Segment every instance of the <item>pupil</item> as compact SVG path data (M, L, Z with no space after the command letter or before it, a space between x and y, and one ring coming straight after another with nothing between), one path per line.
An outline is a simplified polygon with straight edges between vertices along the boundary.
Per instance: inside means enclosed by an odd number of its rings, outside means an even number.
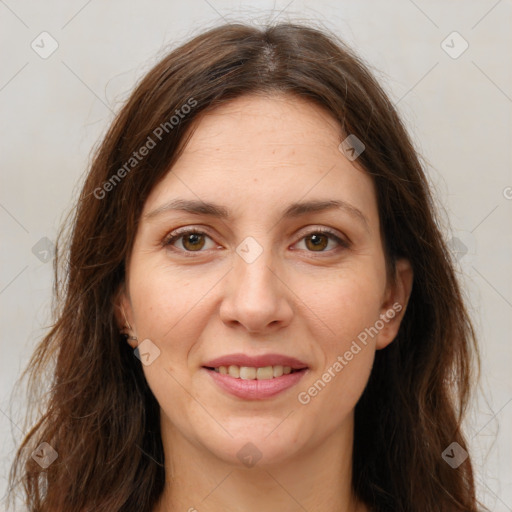
M319 248L317 247L323 248L325 245L325 235L321 234L314 234L310 235L310 240L315 248Z
M194 248L201 247L200 243L200 239L202 235L198 233L190 233L184 240L185 247Z

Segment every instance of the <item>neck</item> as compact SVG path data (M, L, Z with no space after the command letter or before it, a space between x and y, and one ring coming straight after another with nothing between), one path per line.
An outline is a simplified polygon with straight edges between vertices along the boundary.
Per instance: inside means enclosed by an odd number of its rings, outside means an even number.
M341 428L320 444L303 450L295 457L271 464L262 465L258 463L251 467L220 459L202 447L192 444L167 422L162 411L162 438L165 455L166 482L164 491L154 512L172 512L176 511L201 512L233 512L241 510L245 512L295 512L303 510L329 512L367 512L367 508L353 497L351 485L352 467L353 417L349 418Z

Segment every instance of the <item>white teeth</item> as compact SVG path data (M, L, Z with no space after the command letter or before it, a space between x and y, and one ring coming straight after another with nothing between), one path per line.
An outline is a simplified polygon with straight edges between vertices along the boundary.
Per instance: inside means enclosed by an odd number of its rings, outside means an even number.
M246 380L252 380L256 378L257 370L256 368L252 367L240 367L239 374L240 378Z
M273 377L279 377L283 375L283 366L279 365L277 365L273 367Z
M273 368L272 366L268 366L266 367L262 367L258 368L256 372L256 376L257 380L265 380L272 379L273 377Z
M228 373L231 377L238 378L240 377L240 367L234 365L230 365L228 369Z
M225 366L221 366L213 369L216 372L224 375L228 375L234 378L239 378L245 380L267 380L291 373L292 372L292 368L288 366L283 366L279 365L262 367L241 367L234 365L230 365L229 367Z

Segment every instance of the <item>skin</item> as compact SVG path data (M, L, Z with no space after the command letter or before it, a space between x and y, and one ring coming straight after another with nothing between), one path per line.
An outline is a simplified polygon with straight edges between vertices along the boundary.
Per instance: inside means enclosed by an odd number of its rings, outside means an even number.
M369 378L376 350L384 349L396 336L412 287L413 274L409 262L398 260L396 282L387 281L375 191L371 178L337 148L344 137L336 121L318 106L295 97L253 95L236 99L201 118L186 149L166 177L152 191L145 204L118 303L119 323L140 341L128 340L134 349L141 340L150 339L161 353L143 372L161 408L161 425L166 467L166 487L155 512L182 510L217 511L368 511L352 494L350 484L355 406ZM279 353L298 358L310 367L297 386L266 400L244 400L224 393L201 366L210 359L237 351L253 355ZM397 303L403 307L368 342L305 406L298 401L298 394L308 390L366 328L372 326ZM362 212L368 224L343 210L336 209L309 213L296 218L281 219L281 214L290 203L316 199L345 201ZM146 215L175 198L214 202L228 209L231 217L224 219L171 210L150 217ZM250 264L235 251L247 236L254 237L263 252ZM170 246L162 245L169 233L184 226L197 228L207 236L177 238ZM236 455L250 441L262 456L253 467L246 467ZM324 234L315 246L311 237L317 228L331 228L340 239L350 242L348 249Z

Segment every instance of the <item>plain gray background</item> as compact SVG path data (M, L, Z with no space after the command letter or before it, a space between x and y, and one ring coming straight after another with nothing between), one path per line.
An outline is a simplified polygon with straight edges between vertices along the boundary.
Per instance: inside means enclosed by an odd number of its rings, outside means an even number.
M367 61L397 106L419 149L444 215L444 232L458 258L459 270L482 347L482 383L466 425L474 459L481 499L494 512L512 511L512 381L511 377L512 249L512 182L511 163L512 61L512 2L504 0L452 1L398 0L378 1L262 1L256 4L222 0L157 1L83 0L45 2L0 0L0 30L2 65L0 70L1 152L0 222L2 237L0 288L1 319L0 396L0 493L5 493L7 472L17 443L22 436L21 419L25 405L17 400L9 407L12 387L49 322L52 286L51 247L64 214L71 208L88 165L92 151L137 80L169 49L207 28L225 21L248 21L257 25L272 20L313 20L340 35Z

